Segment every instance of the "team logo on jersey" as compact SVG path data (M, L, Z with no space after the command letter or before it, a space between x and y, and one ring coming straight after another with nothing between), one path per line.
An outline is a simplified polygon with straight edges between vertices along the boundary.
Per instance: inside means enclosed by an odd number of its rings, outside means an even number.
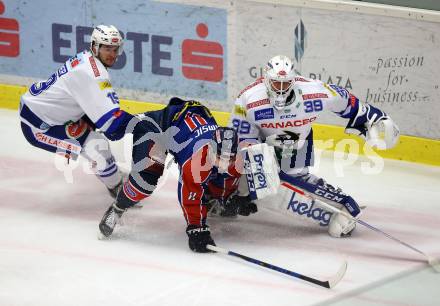
M302 95L303 100L317 99L324 98L328 98L328 95L324 93L313 93L311 94L306 94Z
M254 112L255 119L256 121L258 120L273 119L274 117L274 112L272 108L268 108L260 110Z
M81 63L81 58L78 58L78 56L75 56L69 59L70 65L73 69L74 68Z
M67 124L66 124L65 128L66 134L69 138L73 139L77 139L84 135L85 133L88 129L88 125L85 121L81 120L77 121L79 122L71 122Z
M76 67L80 62L78 58L75 58L74 60L70 62L72 68Z
M260 100L247 104L246 107L247 110L260 106L268 104L270 104L270 100L268 99L264 99Z
M187 126L190 130L192 132L198 127L208 124L206 120L199 114L190 112L188 111L185 116L184 121Z

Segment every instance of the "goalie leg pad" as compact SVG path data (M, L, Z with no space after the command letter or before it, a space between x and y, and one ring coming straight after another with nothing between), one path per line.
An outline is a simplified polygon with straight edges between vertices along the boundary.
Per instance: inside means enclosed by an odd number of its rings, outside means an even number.
M330 221L329 225L328 230L329 235L336 238L340 238L350 236L350 235L355 228L356 226L356 221L347 217L340 213L334 213L331 218ZM340 209L346 212L348 211L343 207Z
M298 176L292 176L280 171L280 179L289 183L322 200L327 203L334 206L338 204L343 205L352 216L354 217L358 216L361 211L360 207L354 199L348 195L342 192L341 188L336 188L331 185L327 183L321 178L319 178L311 174L309 174Z
M249 146L243 149L245 165L245 169L249 193L251 200L261 199L269 195L276 194L280 185L279 172L279 167L275 157L275 153L273 148L264 143Z

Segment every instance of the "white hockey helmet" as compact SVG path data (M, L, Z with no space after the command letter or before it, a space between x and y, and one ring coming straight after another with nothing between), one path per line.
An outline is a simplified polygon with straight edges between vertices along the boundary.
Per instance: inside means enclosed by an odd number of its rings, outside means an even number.
M275 108L280 109L284 108L287 104L293 103L293 100L286 103L287 99L291 93L293 89L294 80L295 76L294 66L292 61L289 57L282 55L277 55L270 59L266 66L265 66L263 75L269 98L269 99Z
M116 27L112 25L107 26L105 25L99 25L94 28L92 33L91 38L90 48L93 54L97 57L100 45L118 46L118 55L121 55L123 50L123 41L122 37L120 33Z

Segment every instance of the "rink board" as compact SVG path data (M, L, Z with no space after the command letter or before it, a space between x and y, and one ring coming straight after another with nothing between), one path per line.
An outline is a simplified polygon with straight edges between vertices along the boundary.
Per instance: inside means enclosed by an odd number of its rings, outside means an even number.
M355 137L345 134L343 127L320 124L313 124L315 140L323 140L316 142L316 146L321 149L340 151L370 155L374 157L378 155L385 158L407 161L425 164L429 165L440 166L440 141L424 138L402 135L398 144L395 148L385 151L373 151L367 147L365 153L364 146L364 142ZM0 84L0 108L14 109L18 109L20 95L26 91L26 87L20 86ZM163 108L163 104L148 102L144 102L121 99L121 108L133 114ZM230 114L226 112L212 111L219 125L227 125Z

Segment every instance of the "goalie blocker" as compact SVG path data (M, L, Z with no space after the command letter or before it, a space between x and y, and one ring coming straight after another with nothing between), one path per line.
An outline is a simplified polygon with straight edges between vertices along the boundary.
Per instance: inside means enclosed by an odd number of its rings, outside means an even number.
M264 143L258 143L260 144L251 145L241 150L243 151L244 157L244 167L250 199L253 200L262 199L272 194L276 194L280 185L279 171L279 167L275 157L274 148Z

